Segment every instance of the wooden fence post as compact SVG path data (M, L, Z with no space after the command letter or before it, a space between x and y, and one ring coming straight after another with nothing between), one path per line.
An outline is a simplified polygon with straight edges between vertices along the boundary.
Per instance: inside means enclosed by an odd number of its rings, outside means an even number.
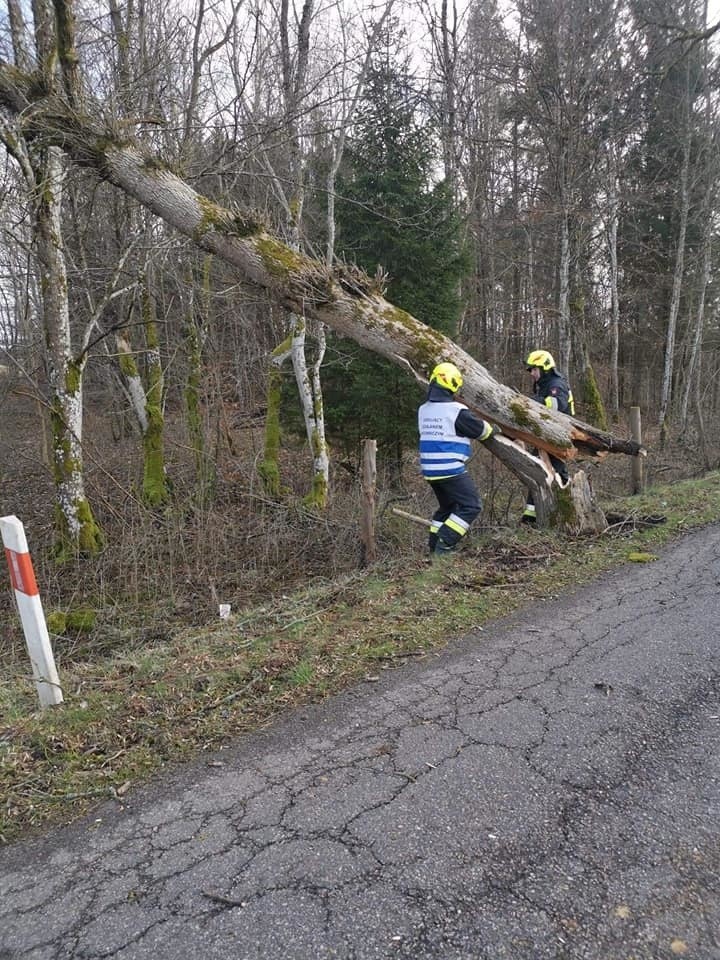
M376 469L376 461L377 441L373 439L363 439L362 444L362 473L361 486L362 500L361 533L362 547L361 566L368 566L375 562L376 556L375 523Z
M0 518L0 528L12 584L22 624L37 691L42 708L63 702L63 695L58 676L41 601L22 523L13 515Z
M632 484L632 493L635 494L641 493L645 488L644 463L643 457L636 455L631 458ZM642 446L642 437L641 414L640 407L633 405L630 409L630 426L632 439Z

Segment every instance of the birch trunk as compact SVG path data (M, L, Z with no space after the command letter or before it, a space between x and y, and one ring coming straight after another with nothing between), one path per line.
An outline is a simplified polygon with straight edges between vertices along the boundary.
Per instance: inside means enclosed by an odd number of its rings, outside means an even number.
M611 345L610 370L610 405L612 420L617 421L620 409L618 368L619 358L619 336L620 326L617 237L618 233L619 205L617 176L614 169L610 173L609 180L610 188L608 193L609 219L607 230L610 267L611 302L610 341Z
M571 346L570 323L570 238L569 215L566 203L563 198L562 205L560 240L559 289L559 348L561 368L565 372L569 371Z
M704 149L700 157L707 179L703 201L703 210L702 265L700 275L698 300L691 337L689 356L684 373L685 379L681 398L680 419L681 428L684 433L687 427L690 395L694 384L700 378L701 352L705 314L705 303L707 290L712 277L712 234L714 223L713 213L717 194L718 171L717 154L718 145L713 133L712 94L709 83L706 87L704 129ZM701 409L699 411L698 426L705 464L708 460L705 446L704 425ZM703 51L704 62L703 67L707 79L709 53L707 40L705 40ZM703 15L703 25L707 27L708 5L705 1Z
M89 555L97 554L104 539L85 494L83 466L82 437L84 357L76 361L73 356L70 328L67 275L61 230L61 209L64 170L61 151L55 147L49 147L35 169L38 190L36 194L34 230L39 269L44 328L48 355L49 377L52 394L51 407L53 462L57 502L56 517L60 557L77 552Z
M607 138L606 173L607 206L608 210L605 226L608 248L610 292L611 296L610 339L610 366L609 403L612 422L618 422L620 412L619 365L620 331L620 310L619 289L620 283L618 253L618 234L620 214L620 161L622 140L618 133L616 119L618 109L616 93L613 88L610 93L611 101L609 112L609 134Z
M711 279L712 261L712 230L713 218L710 213L710 205L706 203L705 222L703 231L702 252L702 266L700 280L700 286L692 333L692 337L687 365L684 373L685 379L681 398L680 415L681 428L684 432L687 426L689 400L694 379L700 375L700 361L702 338L705 314L705 304L706 292Z
M291 310L288 317L290 335L289 348L282 344L273 352L268 386L265 449L261 473L269 493L277 497L280 490L279 467L279 406L280 366L289 357L291 361L312 459L312 476L311 489L304 499L309 506L323 509L327 506L329 481L329 458L326 437L319 366L324 356L324 333L321 337L322 346L313 366L307 364L306 345L309 319L302 311ZM289 188L287 196L276 175L273 179L286 213L286 225L289 247L293 252L300 252L302 245L302 224L305 172L300 139L299 114L305 91L309 53L310 25L314 9L314 0L305 0L299 24L296 56L291 53L288 0L281 0L279 27L285 121L289 145L288 176Z
M133 413L141 431L141 435L145 436L148 426L145 404L145 390L139 370L135 361L134 354L129 340L123 331L117 331L115 337L116 346L118 353L120 369L125 383L125 387Z
M143 445L143 499L150 506L159 506L169 500L164 459L164 419L162 411L163 377L154 307L150 293L145 285L142 294L143 328L145 337L146 383L144 383L129 340L124 332L118 331L115 338L120 361L120 367L131 406L142 435Z
M684 272L685 244L690 202L688 185L691 142L688 113L690 106L686 103L685 108L686 112L682 162L680 176L680 220L677 243L672 292L667 327L658 425L664 438L671 399L677 325Z

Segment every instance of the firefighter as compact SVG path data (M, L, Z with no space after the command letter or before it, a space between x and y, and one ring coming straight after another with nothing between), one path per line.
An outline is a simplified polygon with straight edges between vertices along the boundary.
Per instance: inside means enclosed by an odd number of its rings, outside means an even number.
M486 442L493 434L493 427L474 415L456 396L464 381L459 370L453 363L442 362L432 370L426 401L419 407L418 416L420 463L423 476L430 484L439 504L431 522L428 545L431 554L442 557L451 554L482 509L482 502L473 480L467 471L466 465L471 453L471 438Z
M573 395L567 380L557 371L553 357L547 350L535 350L529 354L525 365L533 380L533 397L549 409L574 416L575 412ZM563 460L550 456L550 462L562 486L568 485L569 479L567 467ZM532 524L536 523L536 511L532 495L528 490L525 509L520 522Z

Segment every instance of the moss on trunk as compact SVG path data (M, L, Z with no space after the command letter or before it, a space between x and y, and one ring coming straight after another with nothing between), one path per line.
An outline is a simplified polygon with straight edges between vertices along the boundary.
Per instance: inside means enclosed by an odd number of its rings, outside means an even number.
M264 455L258 469L266 491L269 495L276 498L280 496L280 477L279 462L280 440L280 419L281 397L282 371L276 364L271 364L269 371L267 394L267 409L265 425Z
M162 408L162 398L164 381L159 349L159 341L153 300L146 287L143 293L143 314L147 351L147 378L146 403L147 427L143 439L144 460L143 483L143 497L146 503L154 508L168 502L169 496L165 467L164 450L164 418Z
M303 499L303 504L308 507L322 510L326 509L328 497L328 485L325 477L320 470L314 473L311 489Z
M104 545L103 533L84 494L82 454L80 445L68 424L70 419L65 408L80 402L77 391L62 398L56 395L51 405L51 425L53 444L53 471L57 495L57 499L54 510L56 535L55 554L57 561L62 562L78 555L96 556Z
M185 340L188 363L188 375L185 387L185 403L191 447L193 451L196 473L197 500L203 504L211 499L215 486L216 477L214 467L207 453L203 426L201 404L202 356L203 329L207 329L209 314L210 290L210 268L212 257L208 256L204 258L202 278L202 328L198 326L191 315L188 319L186 326Z
M585 409L585 419L600 429L608 430L608 422L606 410L602 399L592 365L588 364L585 369L582 382L582 392Z

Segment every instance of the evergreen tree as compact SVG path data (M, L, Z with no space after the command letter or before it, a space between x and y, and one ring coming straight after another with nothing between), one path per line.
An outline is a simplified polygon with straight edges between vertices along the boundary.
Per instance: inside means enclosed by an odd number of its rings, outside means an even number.
M453 336L460 312L460 280L469 270L469 260L462 247L459 220L448 189L444 182L432 182L438 163L438 142L434 131L420 116L419 99L407 67L393 52L396 45L391 37L371 68L365 90L365 98L354 129L338 191L343 200L338 204L338 250L345 259L356 263L372 275L381 270L387 277L387 297L426 323ZM336 444L352 457L363 437L377 438L380 450L399 468L405 446L416 443L416 409L423 396L416 384L393 364L357 346L354 342L332 338L329 344L327 373L324 379L328 428Z
M689 148L687 188L689 211L684 238L684 265L683 303L678 318L678 342L682 339L684 319L692 313L693 267L699 261L698 250L702 243L705 212L703 204L708 166L704 149L704 79L701 45L679 46L664 25L678 19L677 6L668 0L653 0L651 17L645 4L631 4L642 42L636 42L637 71L645 78L630 104L632 125L636 135L626 163L623 214L620 224L619 247L622 277L622 313L628 329L623 340L624 364L631 372L630 403L644 404L647 396L653 405L658 399L680 232L684 149ZM682 12L687 30L699 29L703 21L699 4L690 3Z

